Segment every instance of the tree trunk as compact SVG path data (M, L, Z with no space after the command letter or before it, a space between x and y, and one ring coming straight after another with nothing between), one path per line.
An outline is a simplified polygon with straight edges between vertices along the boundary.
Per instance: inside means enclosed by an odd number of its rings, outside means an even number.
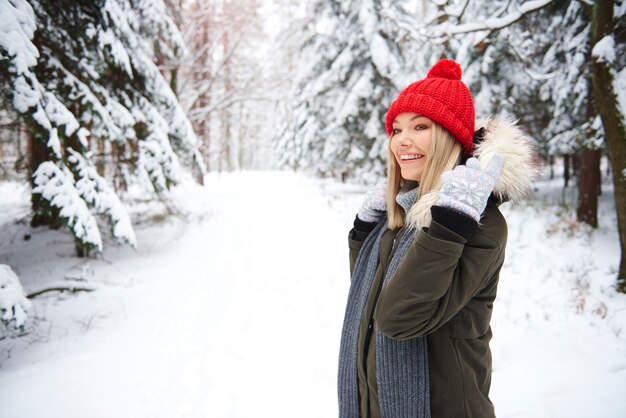
M14 164L14 171L19 174L22 170L26 171L28 167L28 140L25 145L23 142L23 138L26 131L26 127L23 121L21 119L16 128L17 152L17 158Z
M592 62L592 82L596 108L600 115L603 126L605 139L612 167L618 232L621 249L621 256L617 280L618 289L626 294L626 130L624 119L619 109L613 84L613 77L611 73L610 63L594 60ZM614 2L610 0L597 0L593 10L591 41L593 46L606 35L613 33L613 14Z
M127 180L124 174L124 167L128 166L128 161L126 161L125 154L126 152L125 145L117 142L113 142L112 145L113 176L113 185L116 192L127 191L128 187Z
M198 70L193 72L194 79L200 83L215 76L209 71L211 70L204 67L212 60L209 54L210 49L205 47L212 41L209 36L211 32L210 20L205 17L199 23L199 41L194 41L194 47L196 51L200 51L199 63L203 63ZM211 148L211 126L212 114L206 114L197 123L201 144L200 150L204 159L207 173L211 170L211 160L210 156ZM211 86L199 97L197 106L201 109L208 109L211 103L210 99L212 92Z
M0 178L1 180L4 176L8 177L9 173L7 169L4 168L6 162L4 160L5 156L3 155L5 154L4 149L4 137L0 137ZM7 168L10 164L6 164ZM9 139L10 137L10 133L9 135Z
M105 177L106 171L107 148L104 138L94 138L93 142L96 142L90 148L94 150L94 154L93 159L95 167L97 172L100 176ZM79 152L81 148L77 148L71 147L75 150ZM81 144L76 144L79 146Z
M598 224L597 215L600 178L600 165L601 151L587 148L584 148L582 154L579 181L579 187L577 217L578 221L586 223L597 229Z
M598 228L598 199L601 180L600 170L601 150L594 148L584 147L580 155L580 164L578 178L578 192L577 221L586 223L594 228ZM593 105L592 89L590 88L588 94L588 99L586 107L586 116L588 120L592 120L597 114ZM590 129L586 129L585 132L589 137L595 133ZM590 51L587 56L591 57ZM591 79L588 84L591 86Z
M577 150L577 151L570 155L571 164L570 165L571 169L571 173L574 177L578 177L580 169L580 158L581 160L580 150Z
M220 147L220 166L219 170L220 172L224 166L226 171L232 171L231 140L232 140L231 129L231 111L229 107L225 107L221 112L221 117L222 135ZM233 88L231 74L230 63L226 60L223 66L224 90L225 88L224 94L228 97L232 96ZM228 30L223 32L222 39L223 46L225 51L229 51L231 49Z
M564 162L564 188L567 188L569 184L570 176L570 156L567 154L563 156Z
M62 225L59 215L59 209L55 206L51 206L50 203L39 194L31 193L31 201L32 217L30 223L32 227L43 226L49 226L50 228L57 229ZM47 147L46 143L30 131L27 131L29 171L29 177L32 189L35 187L33 174L37 169L41 163L52 159L51 150Z
M237 143L237 170L240 171L244 169L245 162L244 161L244 150L253 149L258 148L252 145L254 144L245 143L243 142L251 140L249 139L247 128L250 122L244 113L244 109L243 102L240 102L238 112L239 116L238 120L242 122L238 124L238 135L236 139Z
M176 67L172 68L170 72L170 87L172 91L176 96L178 98L179 94L178 89L178 75L179 69L177 65ZM174 48L174 53L177 54L178 52L178 48Z
M555 156L551 155L548 157L548 161L550 170L550 180L553 180L554 178L554 157Z

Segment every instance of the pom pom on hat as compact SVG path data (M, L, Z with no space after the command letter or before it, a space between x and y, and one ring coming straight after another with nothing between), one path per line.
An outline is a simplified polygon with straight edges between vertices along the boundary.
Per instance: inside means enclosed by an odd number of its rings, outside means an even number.
M444 78L452 80L461 80L462 72L460 65L456 62L452 60L447 59L443 59L434 65L427 74L427 78Z
M389 108L386 118L386 134L391 135L393 122L398 114L409 112L420 114L438 123L450 132L462 145L466 154L470 155L473 150L473 140L475 116L473 100L467 86L461 81L462 71L460 65L453 60L443 59L438 62L431 68L426 77L411 84L403 90Z

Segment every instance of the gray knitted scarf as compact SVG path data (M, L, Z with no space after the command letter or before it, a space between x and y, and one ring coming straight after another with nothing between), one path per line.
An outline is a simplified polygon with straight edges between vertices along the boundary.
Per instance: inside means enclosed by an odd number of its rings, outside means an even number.
M426 337L422 337L406 340L397 340L386 336L379 330L375 329L378 396L382 417L405 418L430 418L428 363ZM367 237L359 253L353 273L344 320L340 350L338 386L339 404L339 417L344 418L359 418L359 395L357 371L357 351L360 323L371 286L378 266L381 240L387 229L387 220L383 219ZM416 230L408 227L398 243L384 279L383 286L388 283L415 238ZM417 190L399 193L397 200L406 210L414 203Z

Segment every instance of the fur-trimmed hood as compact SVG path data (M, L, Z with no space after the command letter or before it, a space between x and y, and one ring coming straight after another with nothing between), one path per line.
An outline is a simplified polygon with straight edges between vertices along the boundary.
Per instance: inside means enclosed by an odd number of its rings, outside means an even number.
M494 197L501 201L512 200L517 201L530 194L533 183L538 176L541 167L534 142L520 129L515 120L508 117L493 117L475 121L477 133L482 131L482 140L475 144L474 156L480 161L481 167L485 168L495 154L500 154L504 163L502 170L493 191ZM435 189L420 197L407 214L406 223L412 227L419 228L430 225L431 219L430 208L437 202L439 195L439 189Z

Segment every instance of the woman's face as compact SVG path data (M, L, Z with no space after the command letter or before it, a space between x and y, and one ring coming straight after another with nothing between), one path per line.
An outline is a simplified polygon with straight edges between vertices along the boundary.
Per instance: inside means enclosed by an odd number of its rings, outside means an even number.
M401 174L404 179L418 181L420 180L426 163L431 141L431 132L433 121L428 118L415 113L401 113L393 120L390 142L391 150L401 170Z

